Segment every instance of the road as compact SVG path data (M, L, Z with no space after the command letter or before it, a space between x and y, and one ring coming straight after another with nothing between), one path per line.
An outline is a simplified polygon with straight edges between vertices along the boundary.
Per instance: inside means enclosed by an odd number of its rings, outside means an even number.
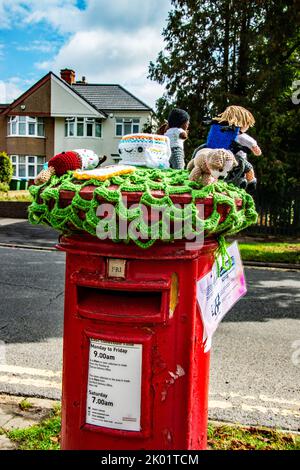
M248 295L239 302L225 318L214 336L211 363L209 418L214 420L273 426L284 429L299 430L300 416L300 277L299 272L256 268L246 268ZM6 248L0 247L0 392L60 399L61 393L62 344L65 254L58 252Z

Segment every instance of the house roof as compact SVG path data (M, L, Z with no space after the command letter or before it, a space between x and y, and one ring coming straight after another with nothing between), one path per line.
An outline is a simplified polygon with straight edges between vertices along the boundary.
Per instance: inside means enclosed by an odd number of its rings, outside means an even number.
M116 84L87 84L77 83L70 85L51 71L43 77L19 97L10 104L6 105L0 105L0 113L7 114L16 106L33 93L50 79L51 79L51 75L55 77L76 94L78 95L90 105L105 116L107 112L114 111L153 111L150 107L136 97L120 85Z
M99 110L107 112L112 111L152 111L152 109L147 105L121 86L117 84L84 84L74 83L71 88L85 99Z
M9 106L9 104L0 104L0 114L2 114Z

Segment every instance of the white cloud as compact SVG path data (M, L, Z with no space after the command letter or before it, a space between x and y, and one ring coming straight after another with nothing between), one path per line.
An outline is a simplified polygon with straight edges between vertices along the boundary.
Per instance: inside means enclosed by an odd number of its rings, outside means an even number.
M145 28L150 25L160 28L164 23L171 4L170 0L110 0L88 0L87 4L87 8L83 16L83 27L102 28L116 31L134 31Z
M24 91L19 85L18 86L19 80L15 77L13 77L7 81L0 81L0 103L5 104L6 104L10 103L20 96Z
M82 10L77 7L76 0L47 0L46 2L39 0L16 0L10 1L4 0L0 0L0 14L2 27L12 27L16 24L22 24L24 25L35 24L45 21L53 27L62 33L73 33L82 29L99 27L104 27L112 30L121 30L134 31L150 24L155 25L162 26L166 18L171 2L170 0L131 0L87 0L86 5L86 9Z
M90 83L119 83L126 87L149 105L154 106L155 101L163 92L163 88L154 82L147 79L149 62L156 59L157 53L164 47L161 33L171 6L171 0L117 0L86 0L86 9L80 10L77 6L76 0L48 0L44 2L40 0L15 0L11 2L0 0L0 11L3 15L2 22L7 27L16 27L20 24L28 26L45 22L65 38L66 42L54 57L55 51L46 40L46 31L45 40L19 46L23 51L38 50L48 56L44 61L35 64L36 68L44 71L52 70L58 74L61 68L70 67L75 70L79 78L84 75Z
M30 4L30 9L28 13L24 18L24 23L29 25L32 24L36 24L45 21L60 32L63 33L71 33L81 28L84 12L77 8L75 0L47 0L47 4L46 9L44 3L39 0L28 0L24 2Z
M44 53L54 53L57 48L57 43L45 40L42 41L38 40L33 40L29 45L19 46L16 47L17 50L26 52L37 51Z
M156 100L163 92L163 88L147 79L149 61L154 58L163 45L162 37L153 28L143 28L133 33L108 31L101 29L90 31L82 31L75 34L61 49L53 61L46 61L35 65L46 72L51 69L57 73L63 68L70 67L76 71L78 79L85 75L89 83L119 83L128 88L141 99L153 107Z
M47 0L47 2L36 0L16 0L10 1L4 0L0 0L0 8L1 26L4 28L11 28L19 24L24 24L22 25L38 23L42 21L46 21L53 26L65 32L70 32L71 26L75 28L80 26L80 11L76 6L76 0L64 0L64 3L60 0Z

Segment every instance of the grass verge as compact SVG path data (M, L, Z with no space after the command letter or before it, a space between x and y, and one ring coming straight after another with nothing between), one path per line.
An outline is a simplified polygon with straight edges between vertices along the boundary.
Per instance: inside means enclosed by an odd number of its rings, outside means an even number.
M242 427L221 425L219 426L210 424L208 428L208 446L213 450L300 450L300 436L287 433L279 432L275 430L266 428L248 427L246 428Z
M215 450L300 450L300 436L296 436L292 434L279 432L273 429L252 427L246 428L235 426L209 424L208 429L208 445L210 449ZM60 446L60 433L61 427L60 408L56 408L52 413L49 419L44 420L39 424L26 429L15 430L6 433L9 438L17 444L18 449L23 450L59 450Z
M18 190L20 191L15 191L1 192L0 190L0 201L22 202L32 202L32 198L28 190Z
M239 243L240 250L243 261L255 261L271 263L288 263L293 264L300 263L300 243Z

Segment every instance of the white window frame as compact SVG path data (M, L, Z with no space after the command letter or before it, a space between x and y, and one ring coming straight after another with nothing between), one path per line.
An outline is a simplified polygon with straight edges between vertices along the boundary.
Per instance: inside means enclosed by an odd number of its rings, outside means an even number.
M9 155L14 169L14 173L13 178L19 178L28 180L29 179L34 179L39 173L43 168L44 163L46 162L46 157L42 156L24 155ZM25 175L20 175L20 165L25 166ZM34 175L29 175L29 168L34 167Z
M100 118L75 117L74 117L65 117L65 138L92 138L101 139L103 134L102 121ZM83 123L83 135L78 135L78 125ZM89 124L92 124L92 135L87 135L87 129ZM96 124L100 126L100 136L96 136ZM71 128L73 128L74 135L70 135Z
M45 124L44 119L39 117L25 116L10 116L8 122L8 128L7 137L22 137L41 138L45 138ZM39 135L39 126L42 126L42 133L43 134ZM34 132L33 134L29 132L32 126L34 126ZM24 133L19 132L22 126L24 129Z
M116 117L115 124L115 137L119 138L127 134L138 133L140 132L140 118L129 117ZM130 125L131 129L131 131L129 132L125 132L125 126L127 126ZM118 132L118 128L121 129L121 133Z

